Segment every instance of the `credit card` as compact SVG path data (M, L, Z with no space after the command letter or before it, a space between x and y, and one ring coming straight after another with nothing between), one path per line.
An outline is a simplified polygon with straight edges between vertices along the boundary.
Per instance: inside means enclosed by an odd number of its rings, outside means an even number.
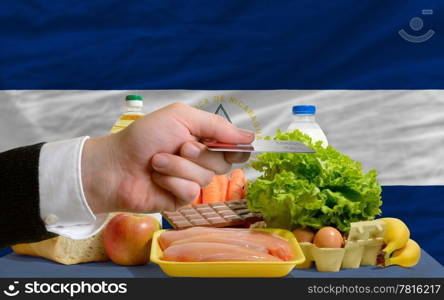
M314 153L316 152L301 142L295 141L264 140L257 140L250 144L231 144L215 142L211 142L203 141L202 143L207 146L208 150L212 151L227 152L265 152L288 153Z

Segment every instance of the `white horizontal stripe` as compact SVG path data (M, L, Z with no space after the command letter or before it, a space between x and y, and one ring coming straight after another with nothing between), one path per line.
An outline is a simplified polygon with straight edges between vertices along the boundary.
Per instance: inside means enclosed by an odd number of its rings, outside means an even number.
M129 93L143 95L145 104L144 111L149 112L175 101L182 101L192 105L196 105L207 98L210 103L203 106L203 109L214 112L219 104L215 102L215 96L225 96L223 104L233 123L243 128L254 129L254 116L263 134L270 135L274 134L277 128L285 129L290 121L292 104L315 104L318 109L317 120L326 133L330 144L353 158L362 162L364 169L376 168L379 172L379 180L386 185L444 185L444 90L296 90L202 91L180 90L106 91L72 90L0 90L0 117L2 121L0 128L0 151L22 145L43 141L51 141L87 135L94 136L107 134L110 128L123 110L123 98ZM230 97L234 97L237 101L229 102ZM251 109L250 116L245 110Z

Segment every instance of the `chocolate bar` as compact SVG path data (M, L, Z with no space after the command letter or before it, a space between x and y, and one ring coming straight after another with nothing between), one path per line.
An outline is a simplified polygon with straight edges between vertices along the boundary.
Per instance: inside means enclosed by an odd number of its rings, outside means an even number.
M231 201L196 205L189 207L184 207L174 212L163 212L162 215L175 229L183 229L196 226L217 227L230 227L241 226L254 223L262 220L262 215L259 213L249 211L245 200L233 200Z

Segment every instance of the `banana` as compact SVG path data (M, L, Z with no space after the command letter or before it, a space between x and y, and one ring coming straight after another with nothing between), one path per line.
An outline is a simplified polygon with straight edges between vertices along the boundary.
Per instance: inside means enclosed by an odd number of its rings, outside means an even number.
M413 240L409 239L405 247L402 248L395 251L393 254L385 263L386 266L393 265L398 265L404 267L411 267L417 264L420 258L421 252L419 245Z
M384 244L386 245L382 250L384 253L384 260L387 261L395 250L405 247L410 237L410 232L408 228L405 223L398 219L394 218L383 218L379 219L386 223L386 229L384 235Z

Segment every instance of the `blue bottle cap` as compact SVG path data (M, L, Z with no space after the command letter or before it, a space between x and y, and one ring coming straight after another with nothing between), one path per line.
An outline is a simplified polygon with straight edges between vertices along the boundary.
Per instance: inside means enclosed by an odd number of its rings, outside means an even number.
M316 112L316 106L310 105L296 105L298 106L293 106L292 110L293 114L310 114L314 115Z

